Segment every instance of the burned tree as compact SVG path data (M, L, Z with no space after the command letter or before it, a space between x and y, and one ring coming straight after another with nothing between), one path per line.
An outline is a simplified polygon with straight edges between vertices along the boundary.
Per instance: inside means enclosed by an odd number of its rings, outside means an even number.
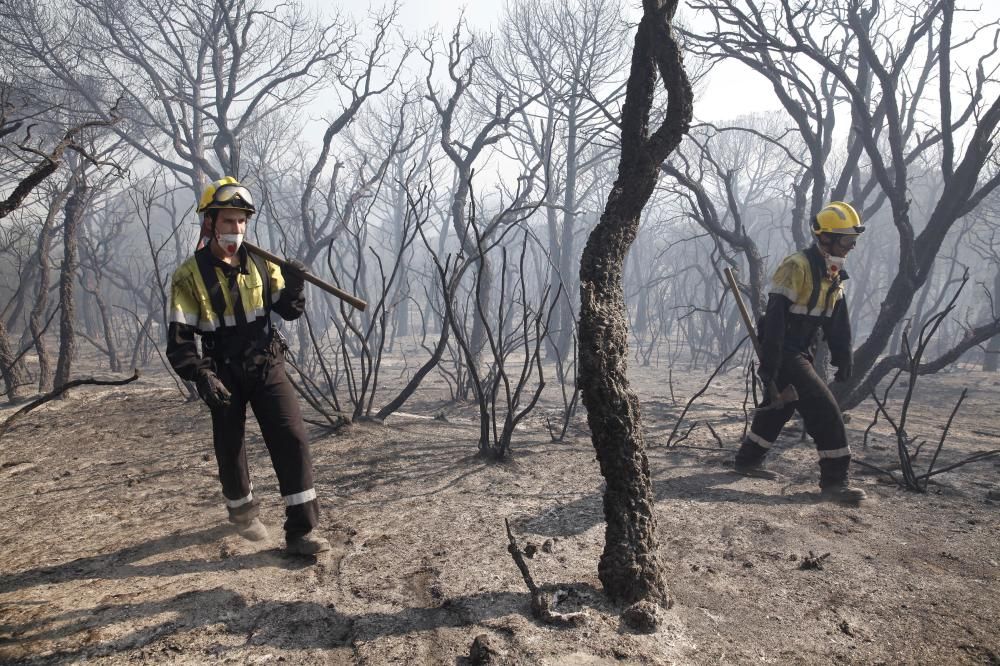
M854 375L836 392L842 407L855 406L885 375L879 361L928 280L945 241L961 218L971 213L1000 185L996 166L995 134L1000 124L1000 101L992 74L996 64L997 46L988 47L971 68L954 62L965 83L953 84L952 60L958 47L975 42L975 34L966 38L953 34L954 2L796 3L780 0L745 3L734 0L695 0L693 6L715 22L715 29L695 39L708 57L738 61L769 80L778 99L808 147L806 177L797 180L792 230L799 240L806 217L799 214L808 188L814 212L826 195L833 200L850 199L866 220L885 208L898 239L894 254L883 261L897 263L868 335L854 352ZM924 210L914 207L921 159L939 162L942 188ZM839 168L830 163L831 136L842 97L850 103L850 125L845 158ZM971 335L940 358L967 350L980 343ZM937 127L925 127L925 114L946 119ZM997 34L996 25L983 25L983 30ZM936 74L939 94L930 94Z
M545 188L542 202L549 259L549 280L554 289L561 287L563 297L556 302L548 357L563 358L572 352L576 305L571 294L576 288L572 273L582 234L596 218L585 203L603 185L596 171L615 156L614 131L619 120L607 111L621 103L628 54L622 5L615 0L560 0L556 2L522 0L509 4L498 27L499 46L487 64L495 80L485 84L521 100L542 93L536 102L519 110L510 126L512 141L508 148L526 169L534 162L541 162Z
M473 227L478 222L467 214L476 162L486 156L486 150L508 137L512 118L536 101L542 92L538 91L531 95L523 94L513 99L501 92L491 100L492 104L466 107L467 101L478 91L477 82L483 75L481 61L488 56L492 46L489 41L463 38L464 21L460 21L456 26L447 45L447 70L453 90L446 99L434 82L437 53L430 44L420 52L428 66L426 78L426 97L440 118L439 139L442 150L455 168L456 186L452 194L450 213L453 228L466 255L480 257L474 269L477 281L477 298L482 300L484 311L490 311L493 300L493 268L489 257L477 242ZM481 364L486 335L483 322L476 318L469 342L475 362ZM479 230L478 236L489 241L489 235ZM470 392L471 384L459 390Z
M581 259L580 366L580 386L601 471L607 485L604 496L606 543L597 571L608 596L624 602L668 600L668 595L657 555L656 520L637 395L630 390L627 374L628 344L627 317L623 288L623 263L636 234L643 208L653 192L661 163L678 145L688 129L692 113L693 94L683 66L680 50L671 26L679 0L643 0L643 15L636 34L621 124L622 153L617 177L600 220L590 235ZM667 113L661 125L650 132L650 117L659 77L667 93Z

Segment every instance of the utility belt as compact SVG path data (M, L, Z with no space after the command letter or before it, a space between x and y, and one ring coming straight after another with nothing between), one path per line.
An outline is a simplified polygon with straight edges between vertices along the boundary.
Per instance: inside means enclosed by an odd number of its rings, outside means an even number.
M227 363L235 361L243 362L272 357L281 352L282 336L269 323L268 318L262 318L243 327L223 327L213 332L201 334L202 355L218 362Z
M818 317L791 314L787 316L785 330L784 349L788 351L809 353L822 322Z
M822 322L822 318L811 316L806 316L788 313L786 317L783 344L783 351L798 353L802 352L809 353ZM758 321L757 331L759 339L763 342L765 337L763 327L764 318Z

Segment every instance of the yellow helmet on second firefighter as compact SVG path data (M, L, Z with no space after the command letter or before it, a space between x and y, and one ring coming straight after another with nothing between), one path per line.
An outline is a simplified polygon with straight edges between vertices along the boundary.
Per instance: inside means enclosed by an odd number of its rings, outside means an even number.
M815 215L812 226L814 235L819 236L824 233L847 235L859 235L865 231L865 227L861 223L860 217L856 210L849 204L841 201L832 201L827 204Z

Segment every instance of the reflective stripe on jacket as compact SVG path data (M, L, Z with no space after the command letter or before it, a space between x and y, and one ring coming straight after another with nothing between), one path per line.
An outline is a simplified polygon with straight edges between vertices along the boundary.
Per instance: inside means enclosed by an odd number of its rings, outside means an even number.
M813 246L784 258L776 271L768 289L769 298L765 314L759 325L762 351L760 366L763 373L774 376L780 367L782 353L808 353L819 328L823 327L824 335L831 352L831 363L838 367L851 364L851 330L842 282L848 278L846 272L841 272L835 280L830 278L825 261L817 246Z
M240 266L230 266L216 259L207 245L182 263L173 275L168 316L168 338L166 355L172 367L182 379L193 380L203 371L213 367L212 359L200 355L194 334L201 335L229 353L248 347L267 330L271 310L287 320L297 319L304 312L305 302L303 289L287 289L281 270L277 265L249 255L244 247L239 250Z
M777 269L768 288L768 293L785 296L790 302L789 312L814 317L832 317L836 303L845 298L841 279L833 281L826 270L825 261L814 246L809 249L794 253L783 260ZM817 257L809 257L815 251Z
M215 332L217 328L237 326L240 313L248 323L266 317L269 308L279 301L284 285L284 279L279 267L272 263L264 261L270 283L270 290L265 290L257 262L247 259L245 249L240 250L244 254L242 266L228 271L211 254L209 248L205 247L183 262L173 275L169 313L169 321L195 327L199 333ZM199 265L199 259L214 272L214 284L207 287L204 272ZM221 322L213 303L213 294L217 300L220 294L223 299L224 309ZM233 279L239 294L239 299L233 299L232 284ZM265 291L270 291L270 302L265 304ZM218 294L213 293L217 284Z

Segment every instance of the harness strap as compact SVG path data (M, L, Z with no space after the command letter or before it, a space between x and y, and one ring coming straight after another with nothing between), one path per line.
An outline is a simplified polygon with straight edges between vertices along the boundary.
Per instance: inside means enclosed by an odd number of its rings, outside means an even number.
M233 311L237 330L243 332L247 326L247 319L245 309L240 292L238 278L238 271L234 271L228 275L228 283L230 299L233 305Z
M260 278L263 284L263 297L264 309L267 310L271 307L271 290L270 277L266 265L265 260L257 255L252 253L248 253L252 261L258 272Z
M225 315L226 303L217 271L209 255L208 247L195 253L198 268L206 287L213 310L217 316L220 328L226 327ZM240 293L238 277L238 271L234 271L228 277L228 291L233 307L233 315L235 319L235 328L240 333L245 333L252 323L247 320L245 307ZM262 282L262 288L263 308L266 314L269 309L271 297L271 288L269 275L263 260L255 255L247 253ZM270 320L268 315L266 328L270 328Z
M265 328L269 334L272 327L271 323L270 310L272 303L270 276L264 259L255 254L247 252L252 261L257 271L262 282L262 293L264 317L266 322Z
M826 271L826 264L819 252L813 246L803 251L809 262L812 279L812 288L807 306L807 313L812 313L818 303L822 278Z
M196 262L203 281L208 292L209 297L213 310L217 316L220 327L225 326L225 314L226 304L224 296L222 292L222 286L218 278L215 268L212 264L210 259L208 245L206 247L195 252Z

